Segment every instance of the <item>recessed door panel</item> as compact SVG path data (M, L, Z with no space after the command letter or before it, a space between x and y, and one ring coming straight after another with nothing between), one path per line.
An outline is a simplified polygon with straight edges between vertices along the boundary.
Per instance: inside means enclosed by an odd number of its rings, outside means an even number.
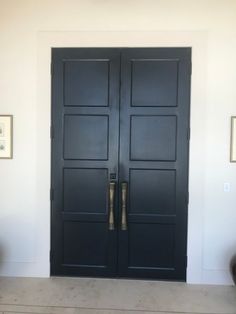
M176 138L177 120L176 116L160 116L150 115L148 116L131 116L131 127L130 125L131 133L131 150L130 148L131 156L130 155L131 160L148 160L159 161L164 160L171 161L175 161L176 155Z
M83 267L101 267L105 268L107 264L108 255L107 246L108 233L107 228L104 227L105 223L97 222L93 223L72 221L68 221L64 223L63 240L63 264L80 266ZM105 242L100 240L105 238Z
M132 106L149 107L172 107L177 106L178 102L178 60L152 59L135 59L131 61L131 75L132 89L131 93L132 101Z
M176 198L175 194L176 192L176 175L175 170L153 169L130 169L129 184L130 189L129 196L130 203L129 204L129 213L143 214L170 215L175 214L175 210Z
M67 159L94 160L107 160L108 158L109 127L109 117L104 115L65 115L64 128L64 158Z
M109 106L109 60L73 59L75 60L70 60L64 61L64 105L67 106Z
M64 169L64 211L70 212L89 213L101 213L106 214L108 207L108 169L78 169L70 168L68 169Z
M174 269L175 265L174 247L175 245L175 226L171 224L163 225L164 224L136 223L131 223L129 226L128 236L129 238L129 254L128 267L133 268L144 267L157 269Z

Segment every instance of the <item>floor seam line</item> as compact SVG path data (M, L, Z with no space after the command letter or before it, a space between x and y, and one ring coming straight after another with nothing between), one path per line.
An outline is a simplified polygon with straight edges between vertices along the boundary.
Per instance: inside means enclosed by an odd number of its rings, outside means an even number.
M2 305L2 306L35 307L36 308L38 307L38 308L81 309L82 310L130 311L130 312L144 312L144 311L149 313L165 313L168 314L169 312L171 314L236 314L236 312L218 312L218 313L215 312L192 312L191 311L175 311L175 310L169 311L166 310L147 310L147 309L94 308L94 307L81 307L81 306L74 306L73 308L72 306L56 306L56 305L19 305L19 304L0 304L0 307ZM36 311L35 314L41 314L41 313L37 313ZM12 311L7 311L7 312L12 312ZM13 311L13 313L18 313ZM45 314L50 314L50 313L45 313ZM6 311L3 311L3 313L6 312Z

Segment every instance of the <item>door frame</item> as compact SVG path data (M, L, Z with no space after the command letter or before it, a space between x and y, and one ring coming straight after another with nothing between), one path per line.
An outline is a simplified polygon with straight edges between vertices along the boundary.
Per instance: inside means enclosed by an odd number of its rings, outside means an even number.
M38 32L38 50L37 69L38 73L37 96L37 114L36 118L37 128L37 138L36 149L38 158L37 159L37 209L38 233L36 253L38 260L35 267L35 272L40 276L46 277L50 276L49 268L50 240L50 200L49 196L50 184L50 139L49 135L50 125L50 113L51 103L50 96L51 82L50 73L51 51L52 47L157 47L192 47L193 54L192 55L193 69L191 95L191 117L190 119L191 131L189 169L189 191L190 195L189 204L188 229L188 257L187 282L202 283L202 274L204 270L202 265L203 237L204 187L205 164L204 155L200 152L205 151L205 130L206 126L205 97L206 76L205 75L207 50L206 48L207 38L206 32L88 32L75 32L71 33L65 32ZM44 153L43 157L40 153L43 149ZM199 168L193 167L197 163ZM201 129L197 128L201 124Z

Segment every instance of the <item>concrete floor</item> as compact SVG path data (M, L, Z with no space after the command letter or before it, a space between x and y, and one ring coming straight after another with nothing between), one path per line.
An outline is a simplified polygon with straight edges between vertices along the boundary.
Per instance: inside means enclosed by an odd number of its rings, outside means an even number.
M155 313L162 314L198 313L223 314L236 314L236 287L222 286L211 286L189 285L182 283L165 282L105 279L73 278L56 278L46 279L24 278L0 278L0 314L6 313L11 314L26 313L63 314L147 314Z

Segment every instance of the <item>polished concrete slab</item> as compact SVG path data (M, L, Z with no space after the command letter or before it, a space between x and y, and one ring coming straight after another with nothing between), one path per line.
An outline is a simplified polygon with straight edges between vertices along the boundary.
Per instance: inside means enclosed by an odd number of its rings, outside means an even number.
M155 313L162 314L190 313L224 314L236 314L236 288L229 286L188 285L184 283L168 282L128 280L106 279L76 278L52 278L48 279L24 278L0 278L0 313L27 313L62 314L60 313L71 314L141 314Z

